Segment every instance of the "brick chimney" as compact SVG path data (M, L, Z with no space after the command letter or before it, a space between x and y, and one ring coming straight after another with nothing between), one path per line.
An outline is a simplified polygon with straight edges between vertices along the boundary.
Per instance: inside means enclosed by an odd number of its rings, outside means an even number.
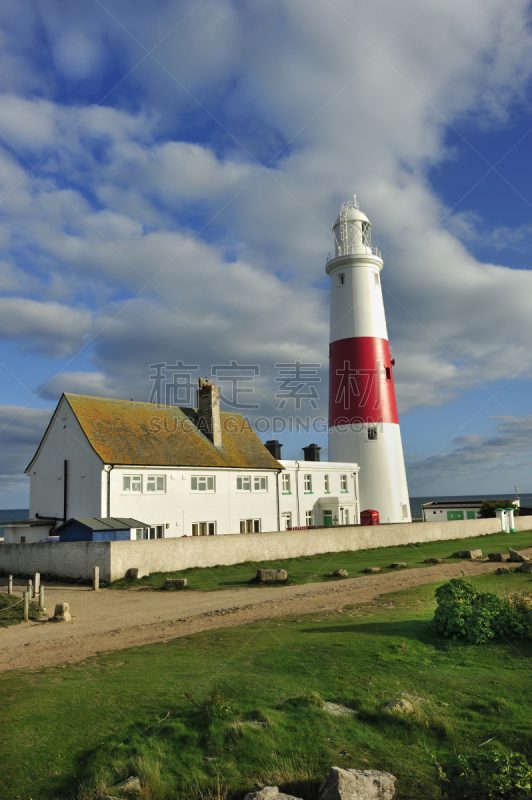
M197 426L210 440L215 447L219 448L223 447L220 411L220 404L219 389L214 387L207 379L203 382L200 378L198 393L198 419Z
M280 444L278 440L269 440L265 442L265 447L276 460L280 460L282 458L281 453L282 444Z

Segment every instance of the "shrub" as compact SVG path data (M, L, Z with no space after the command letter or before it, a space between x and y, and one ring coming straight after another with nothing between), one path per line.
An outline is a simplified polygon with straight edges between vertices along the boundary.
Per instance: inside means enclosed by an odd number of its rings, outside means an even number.
M480 518L496 518L495 510L498 508L507 508L511 506L511 501L507 499L500 499L498 500L483 500L478 513ZM519 508L515 507L514 510L514 516L519 516Z
M490 751L479 751L471 756L457 755L455 760L444 766L437 764L441 785L442 793L452 800L519 800L532 789L532 769L523 755L513 752L508 753L492 750Z
M435 594L438 604L434 617L433 626L436 632L447 637L464 637L467 642L477 644L484 643L497 636L509 636L522 637L529 636L532 631L532 622L524 611L528 609L525 603L518 603L490 592L481 592L469 583L460 579L453 579L437 589Z

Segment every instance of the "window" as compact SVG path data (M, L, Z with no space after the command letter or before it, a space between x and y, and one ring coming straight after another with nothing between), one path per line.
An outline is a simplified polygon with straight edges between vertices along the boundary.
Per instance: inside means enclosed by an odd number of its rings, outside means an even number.
M311 474L305 474L304 477L304 489L305 493L312 493L312 478Z
M386 367L385 369L386 373L386 380L391 380L391 369L390 367Z
M135 531L137 540L147 539L148 537L148 529L146 528L137 528Z
M407 504L402 504L402 513L403 519L407 519L409 515L408 514L408 509ZM468 513L468 517L469 519L469 515Z
M147 476L146 483L146 492L156 492L161 493L166 491L166 476Z
M133 475L129 476L125 475L123 478L123 492L140 493L142 492L142 476L138 475Z
M377 428L371 427L372 428L368 428L368 440L372 441L376 441L378 437L378 435Z
M349 525L349 512L346 508L345 513L345 525Z
M191 478L191 491L206 492L215 492L215 478L212 476L195 476Z
M196 522L192 524L192 536L196 536L215 535L216 531L216 522Z
M329 475L325 475L324 478L324 484L325 492L328 493L330 492L330 488Z
M345 273L344 275L343 273L339 275L339 285L345 285Z
M292 517L291 512L285 512L281 514L281 529L284 530L291 528L292 522Z
M306 514L306 525L308 526L312 526L313 524L313 512L311 511L307 511Z
M160 539L164 537L164 525L156 525L145 528L139 528L135 529L136 540L145 539Z
M341 488L341 492L348 492L347 477L348 476L344 474L340 476Z
M364 246L371 247L371 224L368 222L361 222L362 232L362 243Z
M267 491L267 477L262 477L256 476L254 479L254 491Z
M26 538L25 536L21 536L20 539L20 543L24 543L26 542Z
M248 519L246 520L240 520L240 533L257 533L261 531L261 519Z
M282 476L282 492L288 494L292 493L291 492L291 488L290 475L289 473L283 473Z
M251 480L249 476L245 476L241 477L237 477L237 491L251 491Z
M380 277L378 272L375 272L374 275L374 281L376 285L380 285Z

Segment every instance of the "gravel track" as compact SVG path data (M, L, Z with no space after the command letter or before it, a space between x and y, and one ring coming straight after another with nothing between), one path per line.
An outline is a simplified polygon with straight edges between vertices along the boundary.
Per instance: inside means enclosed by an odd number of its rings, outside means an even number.
M73 622L53 624L45 620L31 621L0 630L0 671L36 668L79 661L93 655L156 642L163 642L202 631L247 624L260 620L341 609L347 604L367 604L382 594L454 577L492 572L500 565L485 561L464 561L457 563L440 565L347 579L335 582L269 587L249 587L207 592L196 591L168 592L137 590L92 592L87 586L46 583L45 592L48 614L52 615L56 602L69 602ZM531 549L521 551L532 557Z

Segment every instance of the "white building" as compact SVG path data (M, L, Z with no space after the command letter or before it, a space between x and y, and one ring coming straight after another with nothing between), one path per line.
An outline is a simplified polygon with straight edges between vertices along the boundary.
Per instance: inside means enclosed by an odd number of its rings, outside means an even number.
M74 518L135 518L147 524L137 535L150 538L259 532L323 524L353 524L359 521L357 498L358 465L352 463L280 462L258 438L242 415L219 411L219 389L203 385L198 392L199 410L69 394L63 394L36 453L26 471L30 478L30 522L5 527L5 542L36 541L48 535L53 525Z

